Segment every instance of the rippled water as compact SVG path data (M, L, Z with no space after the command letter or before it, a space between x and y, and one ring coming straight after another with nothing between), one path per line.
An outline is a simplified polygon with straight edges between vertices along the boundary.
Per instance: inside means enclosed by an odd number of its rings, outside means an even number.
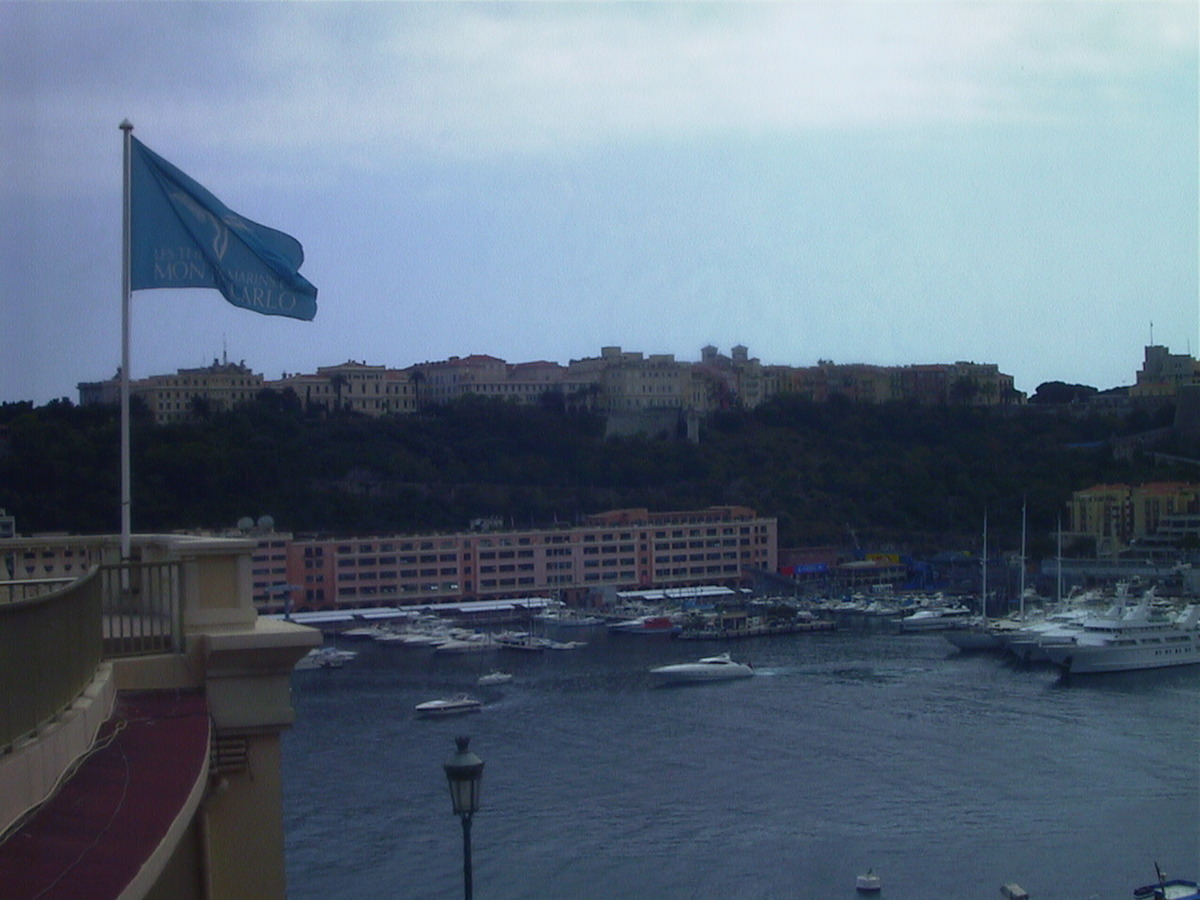
M870 867L883 878L883 900L997 898L1001 883L1018 881L1035 900L1130 898L1133 887L1153 880L1155 861L1172 876L1200 878L1200 667L1062 681L1053 670L1016 666L996 657L957 654L940 636L844 632L763 638L725 644L615 635L588 628L585 649L537 654L507 651L453 658L396 646L361 644L361 657L342 670L296 673L293 684L297 721L283 742L288 898L450 898L462 895L461 831L450 804L441 764L453 754L455 734L470 734L472 749L485 760L484 802L472 829L476 899L539 898L692 898L808 900L855 897L854 876ZM757 677L719 684L663 687L651 683L648 668L726 650L755 664ZM414 718L415 703L467 689L488 702L482 713L440 721ZM477 676L498 666L517 675L507 686L474 689Z

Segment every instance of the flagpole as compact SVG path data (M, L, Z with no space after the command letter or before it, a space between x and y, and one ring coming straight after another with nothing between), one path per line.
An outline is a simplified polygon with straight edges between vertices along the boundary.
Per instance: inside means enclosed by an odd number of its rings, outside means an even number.
M121 424L121 442L120 455L121 477L120 513L121 523L121 562L129 562L131 554L130 378L131 233L131 133L134 126L126 119L118 126L123 133L123 214L122 237L122 338L120 380Z

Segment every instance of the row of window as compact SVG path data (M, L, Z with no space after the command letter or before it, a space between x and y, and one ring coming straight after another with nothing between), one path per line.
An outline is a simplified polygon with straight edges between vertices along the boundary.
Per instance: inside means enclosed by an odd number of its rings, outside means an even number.
M439 549L458 551L456 539L445 539L437 542L432 541L389 543L337 544L336 551L343 561L355 554L424 551ZM751 536L751 526L724 526L720 528L715 527L661 530L654 531L654 538L658 540L697 538ZM513 537L476 538L476 546L481 549L496 547L527 546L535 544L534 538L530 536ZM618 541L628 542L636 539L634 532L606 532L601 534L590 533L580 536L583 543L610 543ZM537 543L548 545L570 544L572 540L572 534L550 534L541 536ZM320 546L307 546L302 554L306 557L324 556L324 548ZM753 527L753 533L765 539L768 529L762 525ZM626 544L619 548L621 552L631 551L634 545Z
M460 587L457 582L427 582L425 583L409 583L376 585L339 585L337 593L339 597L347 598L360 597L392 597L405 595L416 596L434 594L458 594ZM470 592L470 584L464 587Z
M398 565L414 565L436 563L459 562L459 553L427 553L414 556L356 556L348 549L338 548L343 551L337 560L341 568ZM714 547L736 548L740 545L736 539L728 538L715 541L696 540L667 542L657 547L658 551L687 549L696 550L710 550ZM535 559L535 549L518 550L488 550L479 552L479 560L510 559ZM602 553L635 553L636 544L619 544L611 547L586 546L581 549L585 557ZM570 546L545 548L543 555L548 558L572 557L574 549ZM318 568L321 562L306 558L305 568ZM754 537L750 543L757 545L765 543L766 537ZM462 553L462 561L470 562L470 550Z
M427 564L441 562L458 562L458 555L453 553L434 554L430 553L413 556L382 556L378 557L368 556L350 556L340 557L338 561L341 567L370 567L378 565L404 565Z
M341 544L336 546L336 553L341 557L346 557L356 553L360 554L383 553L396 552L429 551L437 549L455 549L456 545L454 540L443 540L438 542L430 541L408 541L397 543L390 542L370 543L359 544L357 548L349 544ZM323 555L323 547L319 546L305 547L304 557Z
M442 568L415 569L395 571L364 572L340 571L337 576L338 582L365 581L394 581L397 577L402 578L448 576L455 576L459 573L457 567L444 567Z

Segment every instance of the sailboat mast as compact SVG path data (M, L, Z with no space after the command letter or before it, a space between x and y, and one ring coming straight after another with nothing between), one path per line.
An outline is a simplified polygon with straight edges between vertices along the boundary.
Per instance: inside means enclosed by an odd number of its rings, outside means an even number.
M987 571L988 555L987 532L987 513L985 508L985 513L983 527L983 545L981 579L981 612L983 621L986 625L987 619Z
M1026 563L1026 503L1023 498L1022 515L1022 527L1019 586L1019 613L1021 618L1024 619L1025 613L1025 585Z
M1057 542L1058 556L1056 570L1057 568L1057 595L1056 600L1059 605L1062 601L1062 540L1061 516L1058 521L1058 533Z

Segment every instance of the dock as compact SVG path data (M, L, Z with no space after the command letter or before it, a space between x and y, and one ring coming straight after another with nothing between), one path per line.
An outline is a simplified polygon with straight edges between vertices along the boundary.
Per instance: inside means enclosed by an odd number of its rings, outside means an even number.
M830 631L837 629L836 623L829 620L814 619L805 621L746 624L736 627L722 627L718 625L709 625L694 627L684 626L681 632L675 636L679 639L704 640L718 640L811 632Z

